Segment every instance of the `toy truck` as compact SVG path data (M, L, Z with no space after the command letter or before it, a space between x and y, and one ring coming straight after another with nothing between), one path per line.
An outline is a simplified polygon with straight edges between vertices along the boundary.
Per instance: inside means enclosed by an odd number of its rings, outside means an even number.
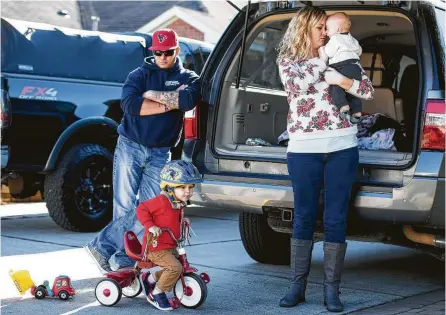
M24 294L28 289L31 289L31 294L35 296L35 298L39 299L43 299L47 296L52 297L58 297L62 300L67 300L71 295L71 297L75 295L75 291L71 284L71 280L68 276L60 275L55 279L52 288L50 287L49 283L46 279L42 285L36 286L30 276L29 272L25 270L14 272L11 269L10 275L14 282L20 294Z
M52 297L58 297L62 300L68 300L69 296L74 296L75 292L74 288L71 285L71 281L69 277L61 275L55 278L52 288L50 288L49 283L46 279L42 285L36 286L31 287L31 293L38 299L42 299L47 296Z

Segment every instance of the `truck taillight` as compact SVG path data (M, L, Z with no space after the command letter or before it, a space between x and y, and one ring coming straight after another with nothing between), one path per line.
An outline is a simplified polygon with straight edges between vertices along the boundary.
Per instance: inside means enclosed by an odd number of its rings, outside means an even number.
M1 116L1 120L0 124L1 128L4 128L9 126L9 117L8 113L3 113L2 111Z
M0 122L0 126L2 129L7 128L9 127L11 123L11 119L10 112L11 108L9 96L7 92L5 90L1 89L1 100L0 109L1 107L0 114L0 118L1 118Z
M199 139L199 106L196 106L195 108L185 113L184 122L184 133L185 139L190 140L194 140Z
M445 149L446 118L445 111L445 104L444 100L428 100L427 102L425 120L423 131L421 146L423 150L435 150L444 151Z

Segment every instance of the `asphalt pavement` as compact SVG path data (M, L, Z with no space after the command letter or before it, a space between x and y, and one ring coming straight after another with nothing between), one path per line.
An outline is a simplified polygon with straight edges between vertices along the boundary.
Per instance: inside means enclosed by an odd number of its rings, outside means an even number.
M163 314L147 303L143 294L133 299L123 297L119 303L112 307L101 306L95 299L94 288L102 277L94 264L81 247L94 237L96 233L77 233L61 229L49 218L44 203L3 205L0 210L1 222L0 295L2 314L129 314ZM183 308L173 311L177 314L327 314L322 302L323 286L323 258L322 243L317 243L314 248L312 265L307 292L307 302L291 309L279 308L278 302L285 292L288 284L289 266L266 265L255 262L245 253L238 229L238 214L201 207L189 207L186 212L192 223L192 227L196 234L191 240L192 246L186 248L190 264L210 275L207 300L200 308L193 310ZM345 267L341 289L341 296L346 308L344 314L444 314L444 297L445 275L444 263L432 257L410 249L375 243L355 242L351 241L348 245ZM17 270L27 269L36 284L48 279L51 283L57 275L64 274L71 277L76 293L74 298L64 302L58 299L37 300L28 293L20 297L9 275L10 269Z

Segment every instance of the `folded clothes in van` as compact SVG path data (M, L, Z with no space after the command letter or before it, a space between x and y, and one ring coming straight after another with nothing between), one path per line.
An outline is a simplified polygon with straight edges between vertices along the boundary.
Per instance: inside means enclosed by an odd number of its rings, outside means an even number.
M358 138L358 149L377 150L396 150L393 139L395 133L395 129L384 129L376 132L369 137L362 137Z

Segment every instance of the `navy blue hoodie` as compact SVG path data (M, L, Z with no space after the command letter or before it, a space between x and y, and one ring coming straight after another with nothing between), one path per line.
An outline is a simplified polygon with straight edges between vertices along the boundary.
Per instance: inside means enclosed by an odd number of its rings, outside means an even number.
M194 72L183 68L181 61L178 57L174 65L168 69L161 69L156 65L153 57L151 58L146 58L142 66L136 69L130 73L123 87L121 101L121 107L124 113L121 123L118 128L119 134L147 147L171 147L176 145L179 141L183 125L183 120L184 112L188 111L194 108L200 97L200 84L198 75ZM160 114L147 116L139 116L144 99L141 95L148 90L161 91L175 91L182 85L187 85L187 88L179 91L179 110L174 110Z

